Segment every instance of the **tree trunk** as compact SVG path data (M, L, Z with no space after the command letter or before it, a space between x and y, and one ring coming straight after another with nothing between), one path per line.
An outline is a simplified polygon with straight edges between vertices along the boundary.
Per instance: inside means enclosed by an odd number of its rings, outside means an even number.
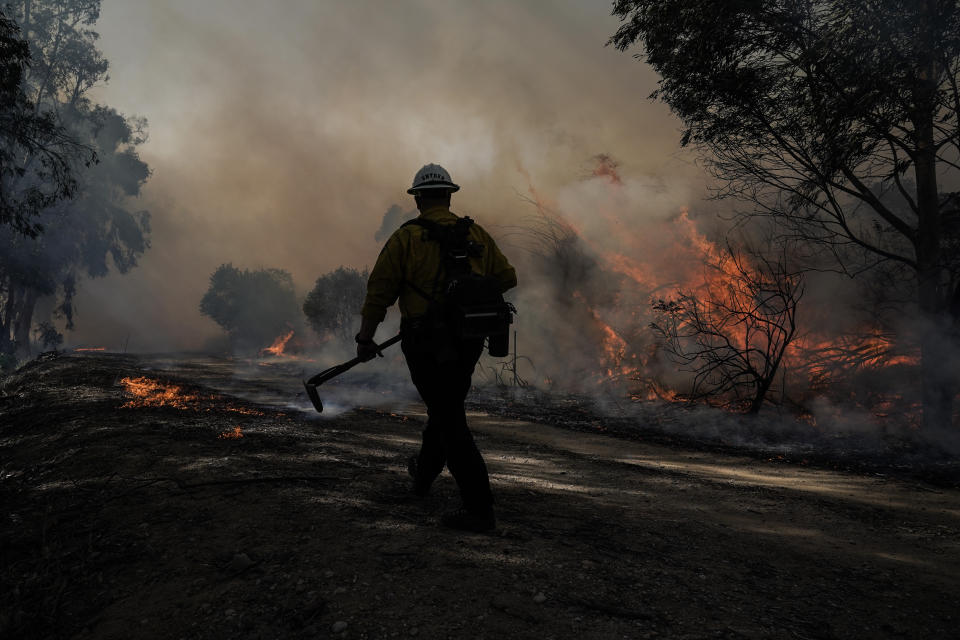
M14 350L14 345L11 335L12 322L17 298L17 288L11 280L10 280L6 289L6 297L0 317L0 354L12 354Z
M764 382L755 394L750 406L747 411L748 416L758 414L763 405L766 394L770 386L768 382Z
M24 7L23 22L21 26L24 38L28 40L32 37L33 33L31 21L32 21L32 0L24 0Z
M38 296L37 292L32 289L28 289L23 292L20 302L17 306L17 312L13 324L13 339L16 351L15 352L16 356L21 359L27 359L31 356L30 339L30 331L32 324L32 320Z
M937 65L933 48L932 31L936 17L936 1L926 0L921 9L921 39L918 43L918 76L914 91L913 119L916 135L915 171L919 217L917 235L915 242L918 272L921 343L921 373L923 416L923 428L929 432L945 431L951 428L956 380L951 371L951 354L954 350L941 251L941 220L936 169L937 160L934 133L934 123Z
M0 333L4 338L9 339L16 306L18 289L11 279L6 291L6 299L4 302L4 307L0 316Z
M950 355L954 350L950 318L946 308L943 281L943 270L940 259L940 219L936 186L935 164L926 158L927 154L920 151L916 164L916 173L918 188L918 204L921 213L917 241L917 250L920 321L921 373L923 415L923 429L931 431L941 431L949 429L952 423L953 399L956 384L951 369Z

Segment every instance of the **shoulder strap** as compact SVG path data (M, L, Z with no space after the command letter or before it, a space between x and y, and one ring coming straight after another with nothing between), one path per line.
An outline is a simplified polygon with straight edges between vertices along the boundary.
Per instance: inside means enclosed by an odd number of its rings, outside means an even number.
M474 221L468 216L458 217L453 224L441 224L435 221L424 219L419 217L404 222L401 227L412 225L420 226L429 231L434 232L441 232L445 234L448 232L452 232L454 236L461 236L465 238L468 235L470 226L474 225ZM443 238L435 238L442 242Z
M435 301L442 274L446 266L448 275L455 272L470 269L468 261L471 254L471 243L469 237L469 229L475 222L468 216L458 217L453 224L443 224L418 217L406 222L400 226L416 225L426 229L429 233L427 239L440 243L441 261L432 288L432 295L426 293L411 282L404 280L417 294L429 301Z
M428 230L432 231L438 229L441 225L433 221L424 219L418 217L407 221L402 224L400 228L412 225L420 226Z
M444 248L446 231L443 227L453 225L442 225L434 221L418 217L407 221L402 224L401 228L412 225L419 226L426 230L429 233L426 239L440 241L442 253ZM431 303L436 302L436 292L443 264L443 258L441 255L441 265L436 275L432 288L432 293L428 293L423 290L412 282L406 279L403 280L404 284L408 286L416 293L424 299Z

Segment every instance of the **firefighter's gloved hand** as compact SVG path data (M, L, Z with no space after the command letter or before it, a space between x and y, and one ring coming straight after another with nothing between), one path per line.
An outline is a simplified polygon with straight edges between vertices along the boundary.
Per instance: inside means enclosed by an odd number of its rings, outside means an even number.
M360 340L358 337L357 342L357 356L363 361L368 361L377 356L383 357L383 355L375 341L371 340Z

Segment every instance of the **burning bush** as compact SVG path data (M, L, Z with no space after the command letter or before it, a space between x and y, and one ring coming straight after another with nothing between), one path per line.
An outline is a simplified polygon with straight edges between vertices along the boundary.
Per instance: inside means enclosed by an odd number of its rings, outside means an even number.
M738 403L745 402L751 414L759 411L778 374L783 359L797 333L797 308L804 292L802 276L789 272L783 259L773 260L754 254L752 262L743 251L728 248L727 252L718 254L706 266L704 282L699 291L681 290L672 299L661 299L653 304L661 319L652 325L671 359L692 374L690 398L722 397Z
M913 276L912 322L916 325L923 428L931 432L952 432L960 383L956 365L960 348L957 327L960 292L960 263L957 259L957 192L960 167L957 162L960 114L957 79L960 68L960 13L956 2L859 2L737 3L735 10L712 2L623 0L613 10L623 22L610 41L621 50L642 45L643 55L660 77L656 96L668 104L684 123L681 144L696 146L720 185L717 195L737 199L744 221L762 220L774 226L781 237L797 239L829 259L832 268L854 277L878 267L896 263Z
M748 411L758 411L763 402L776 402L810 415L826 404L858 410L864 415L895 416L913 425L918 410L916 327L909 325L909 284L899 271L875 269L854 279L828 270L805 244L785 241L761 227L730 229L715 220L709 235L702 230L708 217L689 215L684 207L656 216L640 208L652 199L652 192L639 187L634 179L611 175L613 163L601 156L601 165L568 196L563 209L530 187L535 214L525 218L519 232L531 261L520 267L528 286L520 292L520 335L537 364L537 383L547 378L551 387L589 393L601 390L632 399L707 399Z

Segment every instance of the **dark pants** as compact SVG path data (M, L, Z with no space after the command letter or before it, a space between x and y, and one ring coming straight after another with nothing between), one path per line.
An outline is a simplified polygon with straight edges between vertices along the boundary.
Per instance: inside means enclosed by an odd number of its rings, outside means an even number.
M467 425L464 406L464 402L471 385L471 377L483 348L483 340L462 341L441 355L435 349L425 348L422 342L406 338L400 343L414 383L427 408L428 420L422 435L422 444L418 459L418 485L426 489L436 478L446 465L458 484L464 506L469 511L484 513L491 508L493 503L486 466Z

